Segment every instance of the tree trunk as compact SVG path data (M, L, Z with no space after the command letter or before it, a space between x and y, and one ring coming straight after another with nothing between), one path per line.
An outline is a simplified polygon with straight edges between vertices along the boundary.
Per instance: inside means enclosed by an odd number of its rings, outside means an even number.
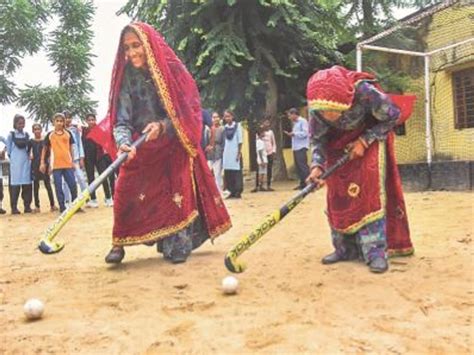
M374 7L372 3L373 0L362 0L363 20L363 38L367 38L371 37L374 33L374 24L373 7Z
M267 91L265 101L265 115L271 119L271 124L273 132L274 132L277 145L277 150L273 165L273 179L276 181L287 180L288 178L287 171L282 149L283 145L281 123L278 114L278 87L272 72L269 72L267 76Z

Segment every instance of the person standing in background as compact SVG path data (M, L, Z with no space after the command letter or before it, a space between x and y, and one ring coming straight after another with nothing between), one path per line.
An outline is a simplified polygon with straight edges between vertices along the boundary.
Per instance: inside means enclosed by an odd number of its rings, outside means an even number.
M234 121L234 113L227 109L224 113L224 122L225 120L224 132L225 142L223 154L223 164L225 184L226 187L230 192L229 198L241 198L241 194L243 190L243 181L241 161L242 156L241 151L243 140L242 129L240 124Z
M78 127L78 122L73 123L73 119L71 114L68 110L64 112L65 122L65 127L71 134L74 140L73 149L73 162L74 172L76 180L79 184L80 190L82 191L86 189L87 185L83 170L84 166L84 151L81 137L81 133ZM67 185L66 181L63 181L63 189L65 197L65 204L67 205L72 202L71 193Z
M264 142L267 159L267 191L275 191L271 186L272 180L272 174L273 164L277 149L277 147L274 133L271 128L271 122L269 118L265 116L262 126L264 130L264 133L262 137L263 142Z
M83 130L82 139L85 155L85 166L89 185L95 180L95 169L100 174L110 165L112 161L109 155L104 152L103 148L88 137L91 131L97 124L96 117L94 113L89 113L86 117L87 128L86 126ZM105 205L109 207L113 207L113 198L115 182L115 173L109 175L107 179L105 179L102 185L104 190L105 198ZM86 206L93 208L98 208L96 193L95 191L91 193L91 199Z
M291 108L288 112L288 118L292 121L293 125L292 132L284 131L284 133L292 138L292 147L296 171L300 181L298 186L293 189L295 190L302 190L306 185L306 180L309 175L309 170L307 152L309 148L309 129L307 120L300 116L298 110L295 108Z
M224 138L224 128L221 124L220 119L218 112L212 112L212 125L211 132L210 145L206 149L206 156L212 171L213 172L218 189L222 192L223 190L222 167L222 160L224 148L225 139Z
M9 183L10 187L10 192L11 214L21 214L17 207L20 191L24 206L24 213L31 213L32 191L31 168L31 163L29 155L30 146L28 133L24 131L25 123L25 119L23 115L15 114L13 124L14 130L8 135L6 147L10 161L10 179Z
M44 147L44 141L42 137L42 126L36 122L32 127L32 129L34 136L30 141L31 149L30 158L31 156L32 168L33 190L35 209L32 211L36 213L40 212L40 204L39 193L40 181L43 181L48 194L51 212L58 210L55 206L53 193L50 180L49 169L50 164L49 161L49 156L45 157L47 168L46 172L44 174L39 170L40 166L42 151Z
M6 214L6 211L7 210L3 209L3 205L4 191L3 182L3 178L2 178L4 175L3 166L2 162L5 160L6 156L6 148L5 148L1 150L0 151L0 214ZM6 147L6 140L4 137L0 136L0 142L4 144Z

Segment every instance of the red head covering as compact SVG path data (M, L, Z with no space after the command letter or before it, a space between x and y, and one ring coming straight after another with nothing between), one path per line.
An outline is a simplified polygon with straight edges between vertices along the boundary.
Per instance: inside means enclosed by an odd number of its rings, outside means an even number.
M178 136L179 140L191 157L196 156L200 140L202 123L201 115L200 96L196 85L192 77L183 64L157 31L151 26L144 23L137 22L126 26L136 33L143 45L145 52L147 65L165 109L173 124ZM120 41L113 69L109 98L109 108L106 118L100 122L90 134L90 138L102 145L107 152L114 157L117 152L113 136L113 128L116 122L117 104L126 62L122 41Z
M374 81L375 77L369 73L352 71L340 66L334 66L329 69L321 70L312 75L307 84L307 92L308 108L311 110L320 110L343 111L348 110L351 106L353 102L356 84L361 80L367 80Z

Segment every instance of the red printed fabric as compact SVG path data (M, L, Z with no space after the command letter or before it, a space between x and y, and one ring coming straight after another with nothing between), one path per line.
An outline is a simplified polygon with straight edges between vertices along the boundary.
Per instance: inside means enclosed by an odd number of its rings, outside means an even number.
M400 178L394 152L394 139L392 131L388 136L386 141L374 142L366 151L363 158L350 161L339 169L336 173L327 179L328 194L327 192L328 216L331 227L343 233L352 234L367 224L386 216L388 251L390 255L408 255L413 253L413 248L410 238L408 222ZM347 144L355 140L366 127L352 131L334 131L330 139L327 149L327 166L334 164L344 153L344 149Z
M138 149L136 158L129 163L121 167L115 195L113 241L114 245L128 245L157 240L170 235L188 226L199 213L211 238L217 237L231 227L230 218L224 205L214 179L207 165L203 152L199 149L202 127L200 96L195 82L183 64L157 31L148 24L134 23L128 26L133 28L143 44L147 60L147 65L159 96L176 132L176 137L168 138L161 136L158 140L147 142ZM126 63L124 52L120 42L113 70L109 100L109 109L106 118L98 124L90 134L90 138L102 145L113 158L117 152L113 134L113 128L116 122L117 102Z

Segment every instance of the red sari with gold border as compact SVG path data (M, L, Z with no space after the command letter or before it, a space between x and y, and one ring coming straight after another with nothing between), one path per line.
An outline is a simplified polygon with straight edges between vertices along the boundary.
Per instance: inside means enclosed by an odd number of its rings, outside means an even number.
M147 66L158 94L177 134L173 137L162 135L156 140L144 143L137 151L136 158L121 167L114 198L114 212L113 245L131 245L154 241L167 237L187 227L199 216L209 236L214 238L223 233L231 227L230 218L221 197L202 151L199 147L202 129L201 107L198 89L192 77L172 50L154 28L144 23L134 23L130 25L141 41L145 50ZM126 63L124 52L120 42L113 70L107 117L91 132L90 137L103 146L114 157L117 151L113 135L113 128L116 122L117 104Z

